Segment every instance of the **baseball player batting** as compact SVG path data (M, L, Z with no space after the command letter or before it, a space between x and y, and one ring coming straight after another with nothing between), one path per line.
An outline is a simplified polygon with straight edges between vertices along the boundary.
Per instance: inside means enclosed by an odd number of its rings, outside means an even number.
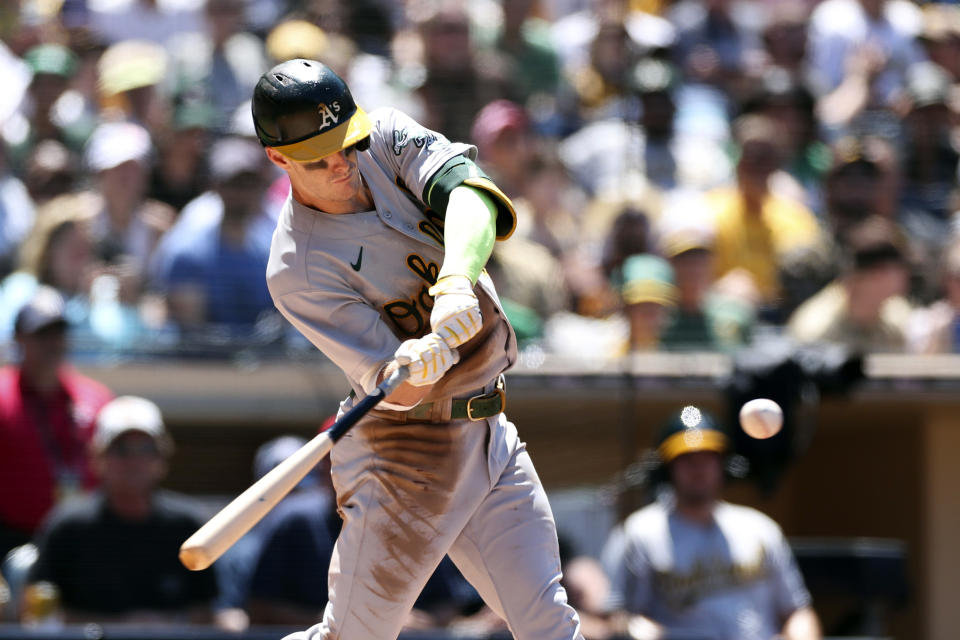
M343 371L354 391L341 405L342 415L400 366L408 366L410 377L359 421L331 451L332 477L344 523L329 568L329 600L320 623L285 640L396 639L405 618L435 567L447 553L492 609L505 619L515 637L524 640L580 640L580 623L562 588L556 528L547 498L515 426L505 418L502 373L516 361L516 339L484 267L495 241L506 239L516 226L512 202L475 166L476 147L451 142L391 107L365 113L354 101L346 84L325 65L309 59L281 63L263 75L255 88L252 108L257 133L270 160L289 175L292 188L278 219L266 276L275 304L285 317Z

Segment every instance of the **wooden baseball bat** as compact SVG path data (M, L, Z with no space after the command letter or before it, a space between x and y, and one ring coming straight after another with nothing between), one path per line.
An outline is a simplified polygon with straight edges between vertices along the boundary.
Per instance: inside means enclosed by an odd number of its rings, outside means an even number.
M279 503L329 452L334 444L358 421L377 404L396 389L409 375L408 367L404 366L399 368L386 380L325 431L319 434L296 451L233 500L201 527L181 545L179 555L181 563L190 570L199 571L207 568Z

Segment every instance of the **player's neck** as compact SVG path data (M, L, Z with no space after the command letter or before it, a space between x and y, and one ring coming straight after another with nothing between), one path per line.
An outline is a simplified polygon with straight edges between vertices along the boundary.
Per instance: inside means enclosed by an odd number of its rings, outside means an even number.
M676 505L676 512L686 520L699 525L704 526L708 525L712 522L713 518L714 509L716 505L715 501L704 502L698 501L694 503L678 501Z
M107 490L106 495L110 509L119 517L128 521L143 521L149 517L153 509L153 502L152 493L118 490L113 491Z

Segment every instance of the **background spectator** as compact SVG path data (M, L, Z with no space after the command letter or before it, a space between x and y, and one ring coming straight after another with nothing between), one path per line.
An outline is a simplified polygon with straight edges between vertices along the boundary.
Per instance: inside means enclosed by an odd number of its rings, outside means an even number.
M902 163L901 208L898 216L911 228L911 235L928 246L939 249L947 228L951 194L956 187L959 155L951 131L956 123L956 114L952 107L951 89L953 81L945 69L930 61L916 62L907 69L902 99L898 106L902 115L903 138L900 158Z
M747 91L741 109L743 114L754 114L766 117L777 128L781 154L780 170L772 178L771 189L779 194L799 201L815 212L822 212L822 184L824 175L831 165L831 157L829 147L822 139L815 113L815 95L802 78L795 77L782 68L769 68Z
M156 157L152 167L148 197L166 204L178 212L192 200L205 191L209 185L208 154L211 143L216 139L214 127L217 116L212 106L199 97L184 93L175 100L169 123L163 130L155 145Z
M41 141L51 139L75 145L83 140L75 130L71 136L69 116L63 112L66 106L62 101L70 86L70 82L77 65L76 57L71 50L61 44L50 43L34 46L23 55L32 76L26 97L21 106L19 116L22 120L19 126L9 126L5 129L12 134L7 139L14 160L21 165L32 147Z
M668 325L670 316L675 307L677 294L672 266L660 257L649 254L641 254L628 257L623 263L621 295L629 328L627 352L648 351L655 350L660 347L663 334Z
M851 231L849 238L847 261L839 279L830 284L799 307L790 318L788 328L791 335L803 342L831 341L843 344L862 352L874 351L891 352L903 351L906 347L906 330L911 305L902 297L907 293L910 273L908 251L898 231L888 219L872 218L863 222Z
M10 169L4 152L0 150L0 274L6 275L13 266L19 245L30 231L34 221L34 205L24 184Z
M196 31L200 28L202 3L192 0L177 2L166 2L151 0L121 0L117 2L94 1L88 3L84 24L110 44L126 39L134 38L148 40L165 46L175 34Z
M857 133L882 135L896 120L884 112L903 84L907 67L921 58L922 53L915 39L921 23L920 12L916 4L900 0L827 0L817 5L810 18L811 62L818 77L823 79L825 92L818 105L821 120L826 127L838 133L849 133L855 125Z
M669 200L656 231L658 253L667 259L673 271L675 283L675 305L661 339L662 349L679 350L731 351L748 343L755 311L748 302L717 291L714 285L714 230L702 199L695 195L675 194Z
M666 61L651 57L642 59L625 71L625 92L639 103L639 118L630 109L622 116L591 119L562 141L560 151L562 159L583 188L593 195L607 197L611 195L624 197L641 189L644 182L664 191L679 187L705 189L719 186L730 180L732 167L728 156L715 138L688 126L678 127L677 89L680 78L676 69Z
M80 177L79 160L76 153L60 142L50 139L39 142L33 148L25 160L23 172L25 186L35 205L39 206L52 198L69 193L75 190Z
M54 198L40 208L38 222L22 247L19 268L0 283L0 336L10 336L13 330L13 313L42 285L54 288L66 299L65 315L71 328L71 351L76 355L129 346L134 338L142 333L144 326L136 300L127 303L119 298L118 281L124 274L102 263L94 253L92 227L100 201L91 193L75 193Z
M179 89L191 93L194 99L212 106L214 115L211 125L218 131L226 131L232 114L238 106L250 97L259 77L268 67L264 41L244 29L244 0L205 0L203 29L192 33L181 33L172 43L171 73Z
M503 71L481 62L472 36L470 16L467 10L468 3L458 0L445 0L437 3L421 3L415 6L423 11L413 16L413 23L422 46L422 66L425 77L416 90L424 109L423 126L441 132L451 140L469 140L471 123L482 106L501 96L510 95Z
M954 236L943 254L940 271L942 292L942 297L927 307L917 308L910 320L908 334L908 342L911 351L922 353L953 353L960 352L960 298L960 241Z
M664 634L695 637L734 637L746 640L780 636L794 640L817 640L821 637L819 623L795 561L778 525L759 511L723 501L724 455L729 449L728 437L713 417L692 406L673 416L660 432L656 447L661 466L656 478L670 487L653 503L633 513L613 533L603 554L612 585L609 606L615 613L613 625L635 638L659 638Z
M519 0L502 3L502 25L494 40L493 45L507 76L511 80L513 97L521 104L533 106L541 111L551 112L556 109L556 100L559 95L561 79L561 66L550 36L549 23L536 15L537 5L542 4L536 0Z
M128 120L151 131L161 128L169 116L166 91L163 84L169 74L169 55L161 46L147 40L124 39L109 46L97 59L97 84L102 120Z
M146 197L149 176L152 147L149 134L146 129L130 122L106 122L96 129L87 144L85 152L86 165L96 174L95 195L99 197L101 204L93 222L94 250L99 259L114 269L120 288L119 298L126 303L135 303L143 293L146 268L161 237L173 223L176 213L169 206Z
M249 597L247 606L252 624L280 624L294 626L308 626L320 620L327 601L327 575L334 546L341 524L330 479L329 460L324 460L318 469L275 509L271 513L261 532L260 552L250 565ZM269 451L270 456L280 452ZM282 443L286 447L293 443Z
M735 269L749 274L765 306L774 312L782 294L778 268L790 253L809 249L822 242L819 226L814 215L799 202L772 192L770 186L771 178L781 164L782 153L776 128L771 121L759 116L746 116L737 122L736 135L739 151L736 173L736 187L719 189L708 194L708 205L715 215L716 235L716 275L722 277Z
M954 81L960 80L960 7L947 3L929 3L922 6L923 16L922 29L917 38L928 59L945 69Z
M212 603L217 593L213 570L191 572L181 565L177 557L180 544L204 522L194 506L181 496L159 489L173 444L165 430L159 409L147 399L124 395L109 402L99 414L91 451L102 488L84 499L64 505L52 515L37 539L38 557L30 572L30 582L49 581L59 589L65 620L77 622L126 622L155 625L183 622L211 622Z
M161 253L156 279L165 296L170 319L184 331L197 333L207 325L249 334L262 314L272 313L273 305L264 278L271 237L269 228L261 224L259 216L263 215L263 199L267 185L265 157L258 143L240 138L223 138L212 147L210 165L213 190L190 205L190 212L185 211L179 229L172 232Z
M251 587L255 572L260 564L266 565L264 571L289 571L291 576L306 575L317 568L310 559L326 554L326 563L336 534L325 542L320 538L318 548L296 548L304 563L277 563L275 558L264 557L264 543L275 522L287 511L287 507L279 507L272 510L248 532L235 543L212 567L216 573L219 593L215 602L217 625L222 628L237 631L247 630L253 617L255 623L284 623L281 613L274 614L267 596L267 603L251 601ZM305 517L316 516L333 525L333 519L339 519L329 494L329 461L324 458L294 489L284 502L303 493L310 493L313 498L304 501L303 506L310 511ZM257 448L252 466L254 480L258 480L305 444L306 440L298 436L284 435L267 441ZM316 597L326 597L326 564L319 568L319 574L310 574L313 581L324 580L322 593ZM280 612L289 612L290 603L278 602ZM269 586L275 589L291 588L282 581ZM285 554L288 550L279 548L271 552ZM326 426L332 425L332 419L327 421Z
M16 314L15 337L20 352L18 364L0 369L0 476L0 482L7 489L0 494L0 558L12 547L28 542L55 504L94 486L95 480L87 448L94 431L94 419L113 394L102 385L67 366L67 324L64 301L56 291L42 286Z

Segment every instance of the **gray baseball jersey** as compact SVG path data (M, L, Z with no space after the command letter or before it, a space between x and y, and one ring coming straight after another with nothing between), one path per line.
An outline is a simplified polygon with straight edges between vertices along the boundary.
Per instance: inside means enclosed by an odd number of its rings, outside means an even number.
M418 198L435 172L449 160L461 154L475 159L476 147L450 142L440 134L427 130L398 110L383 108L370 113L373 124L369 150L358 153L359 170L375 201L375 210L345 215L326 214L304 206L288 196L280 216L273 240L267 275L269 287L278 310L344 372L359 397L373 390L379 370L392 357L401 341L429 333L432 298L426 293L435 280L443 259L442 217L426 208ZM492 282L484 272L475 288L485 317L483 334L459 348L461 361L432 389L425 401L438 397L453 397L476 389L508 368L516 359L516 339L500 307Z
M790 550L777 524L767 516L751 508L722 502L716 506L712 525L704 526L689 522L673 510L669 500L660 500L631 515L620 530L611 537L612 550L605 550L604 562L612 580L611 608L643 615L664 626L677 637L705 640L768 640L779 633L783 622L793 611L810 604L811 600Z
M383 402L349 430L331 451L332 477L344 523L331 560L329 578L330 599L320 623L286 640L331 640L335 638L395 638L422 587L446 553L494 610L506 620L517 637L526 640L582 640L577 616L560 585L560 567L555 525L547 498L514 425L502 413L478 421L446 419L414 420ZM444 258L442 217L426 208L419 198L437 170L456 156L475 157L475 147L450 142L394 109L373 111L369 150L356 153L359 170L374 199L375 210L334 216L307 207L288 197L277 223L268 268L268 285L278 309L344 372L358 395L370 393L382 366L390 359L402 340L428 334L432 297L428 294ZM479 334L458 348L460 360L430 391L423 401L468 397L492 390L495 379L516 360L516 339L485 272L475 288L484 322ZM498 219L498 227L506 236L513 227ZM341 405L341 413L351 408L351 398Z

